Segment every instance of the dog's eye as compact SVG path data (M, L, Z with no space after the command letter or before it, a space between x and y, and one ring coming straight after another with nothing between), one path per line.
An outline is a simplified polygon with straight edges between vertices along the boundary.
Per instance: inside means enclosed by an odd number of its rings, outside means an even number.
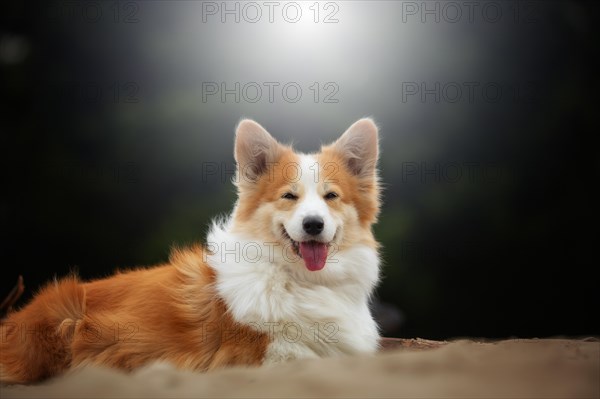
M331 200L334 199L338 197L338 194L334 192L329 192L323 197L327 200Z
M285 192L287 193L283 194L281 198L291 200L297 200L298 198L297 196L289 192Z

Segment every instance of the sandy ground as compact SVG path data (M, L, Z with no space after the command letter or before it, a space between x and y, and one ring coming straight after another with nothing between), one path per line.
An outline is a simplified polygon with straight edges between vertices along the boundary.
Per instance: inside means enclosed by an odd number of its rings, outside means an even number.
M249 369L235 368L205 374L177 371L166 365L155 365L127 375L107 369L87 368L35 386L20 386L0 387L0 398L69 397L161 397L360 397L463 398L600 398L600 342L596 339L579 340L545 339L541 340L508 340L495 343L481 343L470 341L458 341L440 345L420 345L425 348L416 349L406 345L374 356L336 358L290 362L283 365Z

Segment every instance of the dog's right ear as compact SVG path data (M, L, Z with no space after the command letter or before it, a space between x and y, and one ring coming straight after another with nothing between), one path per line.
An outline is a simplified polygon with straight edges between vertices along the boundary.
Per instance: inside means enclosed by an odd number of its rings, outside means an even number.
M279 158L282 147L261 125L254 121L249 119L244 119L237 125L236 132L234 156L237 164L237 182L238 186L248 183L255 183L261 175L267 172L269 165L276 162Z

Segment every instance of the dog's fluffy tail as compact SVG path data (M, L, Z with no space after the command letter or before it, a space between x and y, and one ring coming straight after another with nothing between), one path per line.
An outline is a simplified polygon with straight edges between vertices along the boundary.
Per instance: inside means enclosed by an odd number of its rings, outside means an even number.
M85 313L85 289L74 275L59 281L55 281L44 287L31 303L19 311L11 313L0 325L0 383L25 383L39 380L56 374L69 367L71 360L71 341L78 321L82 319Z

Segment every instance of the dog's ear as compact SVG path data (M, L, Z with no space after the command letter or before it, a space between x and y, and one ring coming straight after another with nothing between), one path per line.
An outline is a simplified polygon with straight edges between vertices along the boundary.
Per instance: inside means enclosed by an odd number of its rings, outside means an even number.
M347 129L339 139L333 144L333 148L345 161L350 171L355 175L361 178L369 178L375 176L379 150L378 145L378 129L372 119L368 118L364 118L357 121Z
M254 121L249 119L244 119L238 125L236 129L235 148L234 155L237 165L237 174L238 184L247 182L252 183L256 182L259 177L266 172L270 164L274 163L278 160L281 153L281 146L261 125Z

